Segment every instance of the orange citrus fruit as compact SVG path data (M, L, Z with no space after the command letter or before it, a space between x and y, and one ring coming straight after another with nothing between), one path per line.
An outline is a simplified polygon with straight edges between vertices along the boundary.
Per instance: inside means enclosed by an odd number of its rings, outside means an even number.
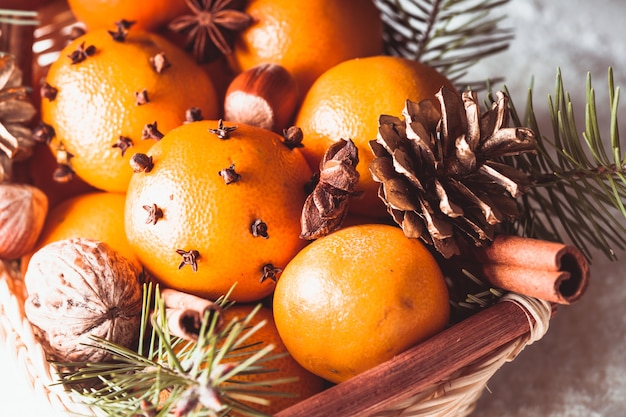
M340 139L352 139L359 151L359 163L356 168L360 175L358 190L364 192L362 200L352 205L350 209L355 212L371 216L384 216L386 212L385 206L377 195L379 184L373 180L369 172L369 165L373 158L368 141L376 139L378 131L378 119L381 114L400 116L407 99L419 102L424 99L430 99L437 103L435 94L444 85L454 91L454 87L446 77L427 65L400 57L384 56L377 56L345 61L328 70L318 78L306 95L295 120L295 125L301 128L304 135L302 150L313 170L318 170L320 162L327 148L334 142Z
M33 251L22 259L23 269L27 267L28 262L33 253L48 243L75 237L89 238L105 242L123 256L132 261L137 267L142 268L126 237L123 218L125 203L125 195L121 193L94 191L68 198L52 208L47 217L37 243Z
M237 356L226 360L244 361L250 355L238 355L247 352L253 353L273 343L274 348L267 356L287 354L278 358L263 362L264 368L273 372L247 374L238 376L232 379L238 383L270 381L286 378L296 378L297 380L265 387L259 387L260 390L284 394L284 396L260 395L270 401L270 405L251 405L257 410L272 415L313 395L323 390L327 384L325 380L303 368L288 352L277 331L273 316L272 309L263 306L255 314L250 324L255 325L264 320L265 324L250 337L245 344L250 346L237 351ZM242 319L251 313L255 306L247 304L236 304L224 310L224 316L225 322L229 322L234 318Z
M125 214L126 231L130 242L140 260L163 285L208 298L216 298L224 294L236 283L232 298L238 301L250 301L262 298L274 291L274 279L287 263L305 244L300 238L300 214L306 197L304 187L311 176L311 171L298 149L288 149L277 134L267 130L241 124L229 133L228 140L218 136L221 121L200 121L184 125L171 131L153 146L146 155L152 159L153 168L148 172L135 173L129 184ZM234 127L225 122L221 132Z
M383 52L382 23L379 11L371 0L318 0L302 2L289 0L249 0L244 10L253 20L253 24L237 36L231 61L234 68L239 72L263 63L273 63L282 65L295 77L301 97L306 92L315 79L325 71L338 63L351 58L381 54Z
M341 382L377 365L442 330L448 322L450 313L448 291L443 275L433 256L419 240L406 238L400 228L388 225L360 225L339 230L315 241L303 249L285 268L276 287L273 300L273 310L278 331L289 352L306 369L333 382Z
M122 0L68 0L68 6L77 20L84 23L89 31L105 28L113 29L118 21L124 20L135 21L134 27L152 31L160 28L176 17L189 12L185 0L136 0L132 1Z
M214 87L207 73L181 49L158 35L131 29L124 41L115 41L106 30L92 31L78 38L63 49L58 60L51 65L45 82L57 91L52 97L42 98L41 109L43 122L53 127L56 135L49 144L53 153L63 149L69 153L68 163L79 177L96 188L109 191L125 192L132 173L128 160L134 152L145 152L155 141L151 139L143 139L146 126L156 124L156 129L163 134L185 122L185 112L192 107L198 107L205 118L217 117L218 103ZM159 72L150 61L164 55L170 65ZM77 56L85 59L80 62L76 62L68 56Z

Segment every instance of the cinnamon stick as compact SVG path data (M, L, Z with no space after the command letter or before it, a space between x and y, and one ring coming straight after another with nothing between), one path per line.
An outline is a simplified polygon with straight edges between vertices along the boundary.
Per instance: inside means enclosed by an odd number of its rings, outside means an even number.
M585 293L589 279L589 267L587 259L578 249L570 245L516 236L499 235L495 238L490 246L474 249L464 256L466 261L472 261L479 264L482 275L491 285L506 290L560 304L570 304L578 300Z
M206 313L212 313L221 311L221 307L212 301L173 289L165 289L161 291L166 309L166 315L168 327L171 334L188 340L197 341L203 319Z
M483 357L509 342L529 332L530 324L525 309L512 302L501 302L475 314L378 366L373 368L294 405L276 414L275 417L325 417L329 416L356 417L370 416L404 400L408 399L458 370Z

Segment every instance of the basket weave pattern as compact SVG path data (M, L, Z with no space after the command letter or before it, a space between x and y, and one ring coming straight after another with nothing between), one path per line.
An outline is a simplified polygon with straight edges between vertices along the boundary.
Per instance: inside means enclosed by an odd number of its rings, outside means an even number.
M530 332L504 345L477 361L453 372L446 378L411 397L375 414L374 417L390 417L467 416L473 411L476 402L483 392L489 380L502 365L515 359L526 346L542 338L548 329L551 312L551 305L544 301L515 294L508 294L499 302L515 302L526 313L530 326ZM96 411L81 403L74 401L69 393L64 391L60 385L54 385L57 381L54 370L46 360L43 350L37 341L32 328L24 313L24 301L26 296L22 280L14 274L7 274L6 278L0 280L0 341L14 355L16 363L20 364L32 386L34 393L48 401L53 409L83 415L98 415Z

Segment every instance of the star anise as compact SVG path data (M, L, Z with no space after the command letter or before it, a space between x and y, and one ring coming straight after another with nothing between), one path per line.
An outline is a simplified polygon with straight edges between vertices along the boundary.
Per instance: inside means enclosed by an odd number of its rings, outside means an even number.
M185 15L175 18L169 25L169 29L181 33L187 34L186 48L192 51L198 62L209 62L217 58L221 55L228 55L232 53L232 45L234 41L235 34L247 28L252 22L252 18L247 14L241 11L245 5L245 1L237 0L185 0L188 6L194 14Z

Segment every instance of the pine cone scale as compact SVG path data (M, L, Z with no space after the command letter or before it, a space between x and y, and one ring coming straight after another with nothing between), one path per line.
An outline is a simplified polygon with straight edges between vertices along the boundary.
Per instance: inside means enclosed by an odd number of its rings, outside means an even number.
M374 180L380 183L379 196L385 203L394 221L400 225L408 237L419 238L432 245L446 258L459 253L459 248L468 242L477 246L486 244L493 239L499 225L519 215L516 199L522 194L528 182L527 175L513 167L492 159L494 158L536 151L536 142L533 130L521 128L508 128L508 99L504 93L498 92L497 99L489 109L481 114L477 96L473 91L460 94L443 88L436 94L440 102L441 112L428 100L417 103L407 100L403 112L404 120L386 115L379 118L379 133L375 141L369 143L375 157L369 168Z

